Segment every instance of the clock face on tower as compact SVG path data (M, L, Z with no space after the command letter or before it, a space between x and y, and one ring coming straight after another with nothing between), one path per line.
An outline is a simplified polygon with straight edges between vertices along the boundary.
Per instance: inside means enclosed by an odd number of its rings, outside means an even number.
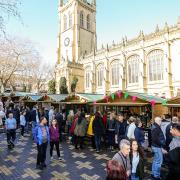
M64 45L67 46L69 45L70 41L70 40L67 36L64 41Z

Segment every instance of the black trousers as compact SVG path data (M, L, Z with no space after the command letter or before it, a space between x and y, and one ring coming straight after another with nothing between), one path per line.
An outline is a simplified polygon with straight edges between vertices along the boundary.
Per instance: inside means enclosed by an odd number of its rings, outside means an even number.
M24 136L24 134L25 126L21 125L21 135Z
M16 130L14 129L10 129L12 130L7 130L7 143L10 144L14 144L15 138L16 140Z
M60 158L60 152L59 145L59 141L51 141L50 144L50 156L54 155L53 154L54 145L55 145L58 158L59 156Z
M37 157L37 165L44 165L45 164L46 156L47 147L48 143L47 142L45 143L40 144L42 145L37 144L37 148L38 152Z
M85 137L75 136L75 147L77 148L78 145L80 145L80 148L84 148L83 147L84 140L83 142L84 138Z

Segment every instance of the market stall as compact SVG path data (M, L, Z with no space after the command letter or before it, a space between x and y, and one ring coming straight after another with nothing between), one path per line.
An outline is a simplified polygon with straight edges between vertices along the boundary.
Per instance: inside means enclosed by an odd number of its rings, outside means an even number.
M180 96L176 96L178 97L175 97L171 99L170 98L167 102L167 106L169 111L169 114L171 114L171 116L178 116L180 120Z
M95 106L96 110L100 110L101 112L110 111L115 111L117 115L118 114L121 113L125 115L126 116L134 115L141 116L145 117L145 124L147 127L150 121L150 120L157 116L160 116L167 113L166 100L161 98L143 93L130 92L124 91L118 91L116 92L111 94L103 97L103 99L96 101L94 101L91 105Z

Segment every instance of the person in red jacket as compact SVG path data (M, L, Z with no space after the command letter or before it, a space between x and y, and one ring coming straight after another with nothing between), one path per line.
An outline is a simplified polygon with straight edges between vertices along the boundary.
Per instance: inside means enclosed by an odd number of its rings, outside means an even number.
M57 125L57 120L53 119L55 120L52 120L52 123L49 129L50 135L50 155L52 160L53 158L53 150L55 144L56 147L57 155L59 160L61 160L60 156L59 141L59 129Z

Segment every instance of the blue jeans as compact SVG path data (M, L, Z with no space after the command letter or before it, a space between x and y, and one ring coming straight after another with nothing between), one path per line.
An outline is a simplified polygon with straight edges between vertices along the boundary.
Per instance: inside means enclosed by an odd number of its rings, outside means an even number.
M139 178L138 176L137 178L135 173L132 173L131 176L131 180L139 180Z
M95 135L95 142L96 148L99 152L100 149L101 141L101 135Z
M163 157L162 150L163 149L152 146L152 150L154 154L152 166L152 175L155 177L160 177L161 167L161 166L163 162Z

